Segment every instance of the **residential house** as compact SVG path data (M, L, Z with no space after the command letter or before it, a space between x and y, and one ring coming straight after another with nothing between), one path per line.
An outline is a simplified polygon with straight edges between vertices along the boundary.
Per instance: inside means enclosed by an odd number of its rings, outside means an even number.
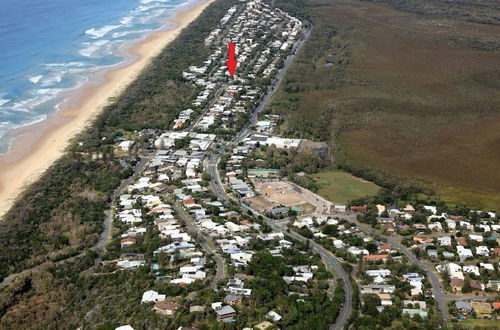
M465 301L456 301L455 303L455 307L458 312L465 315L469 314L472 312L472 308L470 303Z
M449 263L445 265L446 270L451 278L456 278L461 279L463 280L464 278L462 270L462 268L460 265L453 263Z
M455 220L451 219L447 219L444 221L447 226L450 230L455 230L457 225Z
M469 244L467 244L467 239L464 237L456 237L457 246L458 245L465 247Z
M478 234L469 234L469 239L472 240L479 242L482 242L484 239L482 235Z
M378 246L378 252L380 253L384 252L389 253L391 252L391 245L387 244L382 244Z
M351 208L350 208L352 212L363 212L367 211L367 206L365 205L363 206L351 206Z
M424 206L424 209L431 212L434 216L437 212L437 208L434 206Z
M382 277L390 276L391 275L391 271L388 269L378 269L376 270L367 270L366 273L368 276L373 277L381 276Z
M452 240L450 236L444 236L442 237L438 237L437 240L439 245L442 246L451 246L452 244Z
M442 254L445 259L453 259L455 256L455 254L451 252L445 251L443 251Z
M274 322L277 322L281 320L282 318L282 316L277 313L273 311L271 311L266 314L266 317Z
M267 321L263 321L254 326L255 329L260 330L266 330L272 327L274 325L271 322Z
M462 279L456 278L452 278L450 281L450 285L452 289L452 291L456 293L460 293L462 290L464 286L464 280Z
M124 326L120 326L116 328L114 329L116 330L134 330L134 328L132 326L128 325L122 325Z
M365 255L363 256L363 260L368 261L378 261L380 260L385 262L386 260L390 259L390 255L388 254L379 254L375 255Z
M164 301L157 301L152 309L159 313L166 316L172 316L177 309L179 308L179 304L175 303L176 302Z
M473 258L473 254L471 250L459 245L460 246L456 246L457 252L461 261L463 261L468 258Z
M386 207L383 205L377 204L375 207L377 208L377 212L379 216L385 211L386 211Z
M479 256L489 256L489 250L487 246L479 246L477 247L476 248L476 254Z
M471 265L464 265L462 268L463 272L468 273L475 274L473 275L480 276L479 268L477 266Z
M500 291L500 280L489 280L486 286L488 289L496 291Z
M404 308L402 311L402 314L407 314L411 317L418 315L422 318L427 318L428 314L428 312L424 310L418 309L408 309Z
M225 305L215 310L215 311L217 315L217 320L227 322L232 322L235 315L236 315L236 311L231 306L227 305Z
M427 252L427 256L428 254L429 258L437 258L438 256L438 251L434 249L428 249Z
M137 240L136 238L132 237L128 237L120 240L120 245L122 249L130 246L136 244Z
M409 300L403 300L403 306L406 307L413 306L409 308L416 308L424 310L427 308L427 305L425 301Z
M434 223L429 223L428 226L429 229L434 231L441 232L443 231L442 224L439 222L432 222Z
M480 290L484 290L483 285L484 284L482 284L477 280L470 280L469 284L472 289Z
M433 239L432 238L422 237L413 237L413 242L419 244L431 244L433 243Z
M165 294L160 294L157 292L153 290L149 290L149 291L144 292L141 301L141 303L156 302L165 300L166 296Z
M230 305L238 305L242 304L243 298L241 295L227 294L225 298L224 297L224 302Z
M369 284L371 285L366 285L361 287L361 291L360 289L361 294L366 294L371 293L375 294L380 293L387 293L391 294L395 292L395 286L393 285L385 285Z
M411 213L415 212L415 210L413 206L409 204L407 204L403 209L403 211L407 213Z

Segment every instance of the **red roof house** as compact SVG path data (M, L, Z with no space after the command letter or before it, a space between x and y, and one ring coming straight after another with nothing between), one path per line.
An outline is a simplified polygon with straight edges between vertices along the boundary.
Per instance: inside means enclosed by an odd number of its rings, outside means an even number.
M390 255L386 254L378 254L376 255L367 255L363 256L363 259L369 261L386 260L390 258Z

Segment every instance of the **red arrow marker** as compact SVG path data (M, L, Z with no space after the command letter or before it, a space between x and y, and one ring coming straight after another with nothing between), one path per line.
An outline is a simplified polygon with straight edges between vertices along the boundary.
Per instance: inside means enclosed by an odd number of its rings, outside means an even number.
M229 43L228 46L228 58L226 63L231 77L233 77L234 76L237 64L238 63L235 58L235 43Z

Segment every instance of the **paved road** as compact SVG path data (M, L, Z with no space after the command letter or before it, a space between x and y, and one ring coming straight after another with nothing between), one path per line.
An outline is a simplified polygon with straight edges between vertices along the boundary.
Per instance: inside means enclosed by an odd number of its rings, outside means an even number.
M221 279L225 278L225 268L224 259L216 252L209 246L207 242L211 242L215 244L211 237L206 236L201 233L191 217L179 206L173 202L171 204L174 210L187 226L189 231L198 233L198 237L198 241L202 247L208 254L213 256L216 261L217 268L215 276L211 282L209 287L214 290L218 289L217 288L217 284ZM203 240L199 240L200 236Z
M352 299L353 291L348 274L343 268L341 262L332 253L313 241L310 241L311 250L320 254L328 269L333 270L339 275L342 280L346 299L342 307L336 322L329 328L333 330L338 330L343 329L352 313ZM287 236L303 242L308 240L306 238L296 233L288 231L283 225L272 220L254 210L226 193L221 182L218 170L218 164L221 156L211 153L208 158L208 172L211 176L210 185L211 189L218 199L227 203L236 203L258 215L261 215L265 222L276 231L284 233ZM280 71L272 86L254 111L248 123L232 141L232 142L225 147L229 147L241 141L251 133L250 127L257 121L258 115L267 105L273 94L281 83L287 69L302 46L309 37L313 26L309 26L300 42L294 48L289 57L285 60L284 67Z
M415 264L424 271L426 272L427 276L431 282L435 296L435 299L438 304L442 319L446 324L449 320L449 315L446 300L445 302L444 296L439 279L431 269L414 255L410 250L403 245L394 237L385 237L388 243L395 247L401 251Z
M352 299L353 291L348 274L343 268L341 262L329 251L325 249L320 245L310 240L310 245L312 250L320 254L328 269L335 271L342 280L346 299L339 315L335 323L329 329L336 330L343 329L352 313ZM236 201L244 208L253 212L254 214L262 216L265 222L274 230L282 233L287 236L302 242L306 241L306 238L294 232L288 231L284 224L274 221L262 214L261 214L249 206L240 202L227 194L222 186L217 168L218 158L213 154L209 159L209 172L212 177L210 184L215 195L222 201L232 203Z
M319 254L325 263L327 269L332 270L341 278L345 295L345 301L341 308L340 313L335 322L330 327L331 330L338 330L343 329L352 313L352 301L353 291L348 273L344 269L340 260L334 256L331 252L321 246L312 240L310 240L295 232L287 230L289 229L282 223L271 219L245 204L241 202L241 206L246 209L251 211L258 216L260 215L263 219L265 223L269 225L274 231L281 232L286 236L302 242L309 241L311 250Z
M208 165L207 170L211 177L209 184L212 191L216 196L220 200L227 203L234 203L234 202L238 203L239 201L226 193L223 187L218 170L218 164L220 160L219 155L209 154L208 159Z
M417 258L415 254L401 243L399 236L389 236L382 234L374 229L370 226L357 221L355 214L349 214L346 218L364 232L373 236L377 236L385 240L390 244L405 254L408 258L410 260L425 272L431 283L436 301L442 318L445 323L449 322L450 317L447 306L447 300L452 297L444 294L439 279L433 271L427 265Z
M283 67L275 78L272 87L269 88L267 93L254 110L251 117L245 126L235 138L223 148L229 148L241 141L251 133L251 126L258 120L258 115L267 105L272 96L279 86L280 85L289 66L293 61L293 60L310 36L313 28L311 24L305 31L303 36L299 42L295 44L290 54L285 61ZM210 153L208 159L208 171L212 178L210 182L210 186L212 190L220 200L228 202L237 202L234 198L226 194L223 188L218 172L218 163L221 156Z
M284 62L283 68L279 72L277 76L274 80L274 83L266 95L257 107L253 113L250 121L252 124L256 122L259 111L260 113L266 106L270 99L281 83L289 66L293 61L295 57L305 43L309 38L313 28L313 26L309 25L303 35L300 41L294 45L294 47L289 55Z
M99 260L100 256L104 253L104 248L111 238L111 231L113 219L113 214L112 205L115 200L122 192L143 170L151 158L151 156L146 156L135 166L133 175L122 181L121 185L114 191L110 198L110 202L111 208L105 211L104 227L99 239L99 240L89 249L98 253L98 258L95 260ZM5 278L0 283L0 288L8 285L18 278L24 276L28 275L35 269L47 263L44 263L18 273L13 274ZM80 254L54 262L54 264L61 264L72 261L85 255L86 251L80 252Z
M104 225L104 229L100 236L100 238L98 241L91 249L97 252L101 255L104 251L104 247L108 244L111 239L111 232L114 213L113 206L114 202L122 193L143 171L146 166L152 158L152 155L142 157L140 161L134 168L134 173L128 178L122 181L120 185L114 192L110 197L110 208L104 212L106 215Z
M288 68L293 61L295 57L298 53L305 43L309 38L313 28L313 26L309 25L300 41L294 45L294 47L289 55L284 62L283 68L279 71L278 75L274 78L272 86L269 88L267 93L254 110L247 124L233 140L233 142L237 143L247 136L251 131L250 127L257 122L258 114L265 108L281 83L285 75Z

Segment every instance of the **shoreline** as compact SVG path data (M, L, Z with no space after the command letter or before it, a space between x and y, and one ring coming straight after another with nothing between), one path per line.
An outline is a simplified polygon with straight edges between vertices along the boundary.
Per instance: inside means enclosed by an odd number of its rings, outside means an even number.
M151 59L160 54L163 49L178 36L183 29L198 17L213 0L203 0L187 5L187 9L182 9L165 23L165 27L175 26L170 29L162 28L152 32L145 37L126 45L123 49L125 60L115 67L102 69L93 74L87 82L77 89L62 93L67 93L68 97L61 105L60 109L50 115L43 121L17 129L18 136L13 142L8 152L0 155L0 218L6 213L23 190L30 184L34 182L58 159L62 156L70 140L87 127L110 101L110 98L118 96L142 71L149 64Z

